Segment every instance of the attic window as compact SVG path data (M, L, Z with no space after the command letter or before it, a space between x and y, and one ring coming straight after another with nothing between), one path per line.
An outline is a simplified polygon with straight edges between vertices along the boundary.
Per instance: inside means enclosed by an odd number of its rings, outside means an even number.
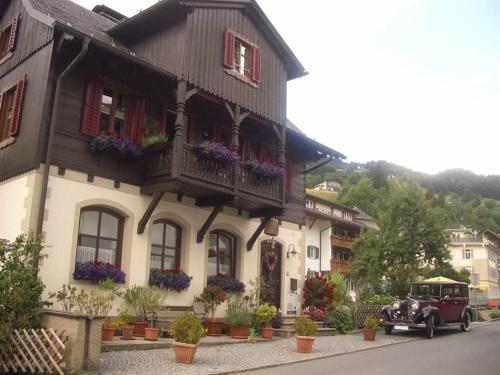
M256 87L261 83L261 52L258 46L249 42L242 37L237 35L229 29L226 29L224 35L224 49L223 64L226 69L226 72Z
M0 33L0 64L2 63L12 56L13 52L14 52L16 43L18 26L18 17L15 17L9 25L3 29Z

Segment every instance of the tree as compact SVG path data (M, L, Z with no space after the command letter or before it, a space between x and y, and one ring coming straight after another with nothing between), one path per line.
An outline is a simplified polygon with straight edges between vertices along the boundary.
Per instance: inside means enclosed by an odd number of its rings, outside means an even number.
M471 280L470 279L470 273L467 269L463 268L459 271L455 270L451 264L447 262L439 264L434 267L427 267L423 270L422 275L425 279L427 279L442 276L453 280L470 284Z

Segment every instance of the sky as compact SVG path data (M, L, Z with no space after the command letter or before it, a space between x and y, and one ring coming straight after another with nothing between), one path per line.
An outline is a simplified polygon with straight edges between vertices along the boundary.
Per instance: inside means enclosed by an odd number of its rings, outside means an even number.
M500 174L500 72L500 1L492 0L257 0L268 17L308 71L310 75L288 82L288 118L296 124L309 136L345 154L349 161L364 162L372 160L386 160L421 172L434 173L453 168L469 169L478 174ZM105 4L129 17L153 4L156 0L75 0L89 9L98 4Z

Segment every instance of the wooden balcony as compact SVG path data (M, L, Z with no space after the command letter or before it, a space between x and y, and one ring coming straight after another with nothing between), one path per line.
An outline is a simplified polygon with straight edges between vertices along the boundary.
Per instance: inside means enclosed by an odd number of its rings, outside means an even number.
M331 245L335 247L339 247L349 249L351 249L353 240L354 239L346 237L333 234L332 236L331 234Z
M236 197L236 207L253 211L267 208L270 206L280 208L284 205L284 196L283 192L284 186L282 179L274 179L264 178L243 166L231 164L225 164L215 160L201 157L197 154L193 145L183 144L181 152L175 158L172 142L153 149L146 154L145 169L145 176L142 192L153 193L158 191L176 189L184 195L196 198L203 198L221 194Z
M350 261L341 260L336 258L330 260L331 270L345 274L349 272L350 262Z

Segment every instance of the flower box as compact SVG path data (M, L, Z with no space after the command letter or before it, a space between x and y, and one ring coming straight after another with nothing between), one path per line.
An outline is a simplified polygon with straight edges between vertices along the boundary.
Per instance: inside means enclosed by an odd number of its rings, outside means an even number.
M219 287L226 292L244 293L246 288L245 284L235 278L225 275L220 274L218 275L210 276L207 280L207 285L213 285Z
M243 166L258 176L264 179L283 179L285 174L285 170L281 167L269 162L265 161L262 162L258 160L251 160L244 163Z
M179 269L168 269L164 270L156 269L150 270L149 285L154 286L152 285L158 286L164 288L168 290L174 290L180 292L185 289L189 288L192 277L189 276L183 271Z
M77 263L73 275L74 279L79 280L87 280L96 283L109 279L117 283L125 283L125 278L126 274L119 268L109 263L105 263L100 261L94 261L96 262L81 263Z
M235 164L239 163L239 155L235 152L223 145L224 144L208 141L206 141L199 144L195 145L195 151L198 156L208 159L214 160L223 164Z
M143 150L136 144L126 139L120 137L116 137L112 135L99 134L89 142L89 148L91 151L105 153L115 154L119 156L136 158L143 155Z

